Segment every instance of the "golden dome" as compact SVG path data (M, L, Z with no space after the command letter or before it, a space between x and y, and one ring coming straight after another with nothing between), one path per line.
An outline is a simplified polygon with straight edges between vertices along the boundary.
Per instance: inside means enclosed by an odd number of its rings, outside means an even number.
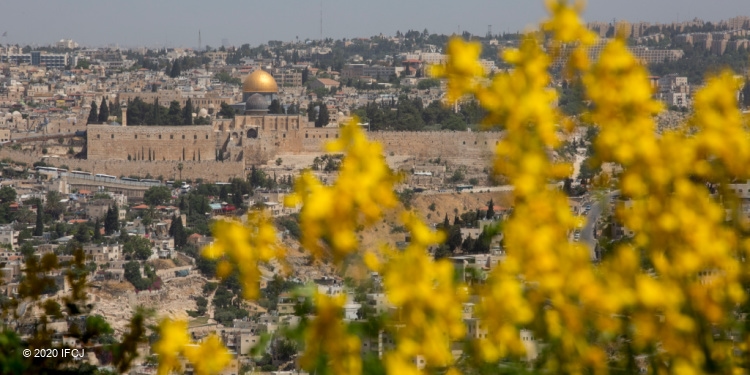
M278 93L278 87L276 82L272 75L260 69L258 69L246 77L243 82L243 92L264 93Z

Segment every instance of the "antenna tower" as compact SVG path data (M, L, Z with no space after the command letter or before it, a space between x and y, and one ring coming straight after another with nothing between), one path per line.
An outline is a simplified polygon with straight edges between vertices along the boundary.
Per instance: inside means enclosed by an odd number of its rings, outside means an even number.
M200 52L202 44L201 36L201 32L199 29L198 38L198 49Z
M488 25L487 39L488 38L492 38L492 25Z
M320 40L322 43L323 39L323 1L321 0L320 3Z

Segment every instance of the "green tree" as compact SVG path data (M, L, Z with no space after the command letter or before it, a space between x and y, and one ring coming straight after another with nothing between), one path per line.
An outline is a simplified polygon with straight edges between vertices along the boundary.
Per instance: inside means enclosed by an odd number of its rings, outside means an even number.
M107 103L106 98L102 98L102 100L99 109L98 118L98 122L102 124L106 124L108 120L109 116L109 109Z
M119 221L118 219L119 209L116 204L112 205L107 211L104 222L105 234L110 235L119 229Z
M50 215L55 221L60 215L64 213L66 206L61 202L62 198L61 194L55 191L48 191L46 198L46 205L44 210L46 214Z
M170 189L165 186L151 186L144 194L144 202L151 206L156 206L165 204L171 201L172 195Z
M169 74L170 77L173 78L179 77L181 74L181 69L180 60L176 59L172 65Z
M94 230L93 234L92 239L93 242L98 243L102 240L101 229L101 225L100 218L96 217L94 225Z
M74 235L74 239L81 244L85 244L89 242L90 238L90 235L88 226L84 223L80 223L77 227L76 231Z
M324 103L320 103L319 108L319 110L317 118L315 121L315 127L323 127L329 124L330 118L329 113L327 107Z
M494 209L494 201L491 199L488 204L487 214L486 215L486 219L493 219L495 214Z
M12 187L8 185L1 187L0 190L0 202L5 203L10 203L15 202L17 195L16 190Z
M181 125L184 119L184 115L179 102L175 100L171 102L167 113L167 117L166 124L169 125Z
M91 106L90 112L87 120L87 124L96 124L98 120L97 106L95 102L93 101L92 101L90 106Z
M219 112L217 114L222 117L225 118L234 118L235 116L235 111L233 107L232 107L228 104L222 101Z
M192 102L190 98L188 98L186 102L185 106L183 110L183 116L182 125L192 125L193 123L193 109Z
M742 94L742 105L745 107L750 107L750 81L746 81L741 92Z
M146 238L138 236L130 236L126 242L123 247L123 254L130 256L131 259L142 260L147 260L152 254L152 250L151 241Z
M169 233L174 239L175 247L180 248L184 247L187 243L187 239L188 235L182 223L182 219L173 215L171 224L169 229Z
M273 99L271 103L268 108L268 113L271 114L282 114L283 110L280 104L278 99Z

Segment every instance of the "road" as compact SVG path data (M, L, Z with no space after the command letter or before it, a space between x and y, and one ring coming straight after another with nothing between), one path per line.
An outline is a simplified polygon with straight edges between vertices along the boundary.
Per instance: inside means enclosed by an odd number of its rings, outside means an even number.
M609 204L609 203L613 196L619 195L619 191L615 191L609 192L598 199L594 198L590 201L591 208L586 217L586 222L581 232L580 242L584 244L589 248L592 261L597 261L598 257L596 251L596 247L597 241L594 237L594 227L599 217L604 210L604 204Z

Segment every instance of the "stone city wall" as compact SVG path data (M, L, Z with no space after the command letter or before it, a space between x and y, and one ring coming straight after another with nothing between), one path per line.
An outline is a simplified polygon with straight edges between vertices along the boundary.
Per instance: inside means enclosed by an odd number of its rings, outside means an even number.
M106 174L116 176L136 176L145 177L148 173L155 178L161 176L166 179L190 179L194 180L200 178L213 182L225 182L234 177L245 178L245 161L234 162L230 161L161 161L93 160L55 158L45 158L46 163L56 166L66 165L72 170L78 169L96 174ZM14 161L27 163L29 167L35 162L42 160L37 153L26 151L15 151L6 146L0 149L0 159L8 158ZM182 171L178 170L181 163Z
M97 160L137 160L150 161L154 160L211 161L216 159L216 144L215 133L211 126L137 126L123 127L103 125L89 125L87 129L87 158Z

